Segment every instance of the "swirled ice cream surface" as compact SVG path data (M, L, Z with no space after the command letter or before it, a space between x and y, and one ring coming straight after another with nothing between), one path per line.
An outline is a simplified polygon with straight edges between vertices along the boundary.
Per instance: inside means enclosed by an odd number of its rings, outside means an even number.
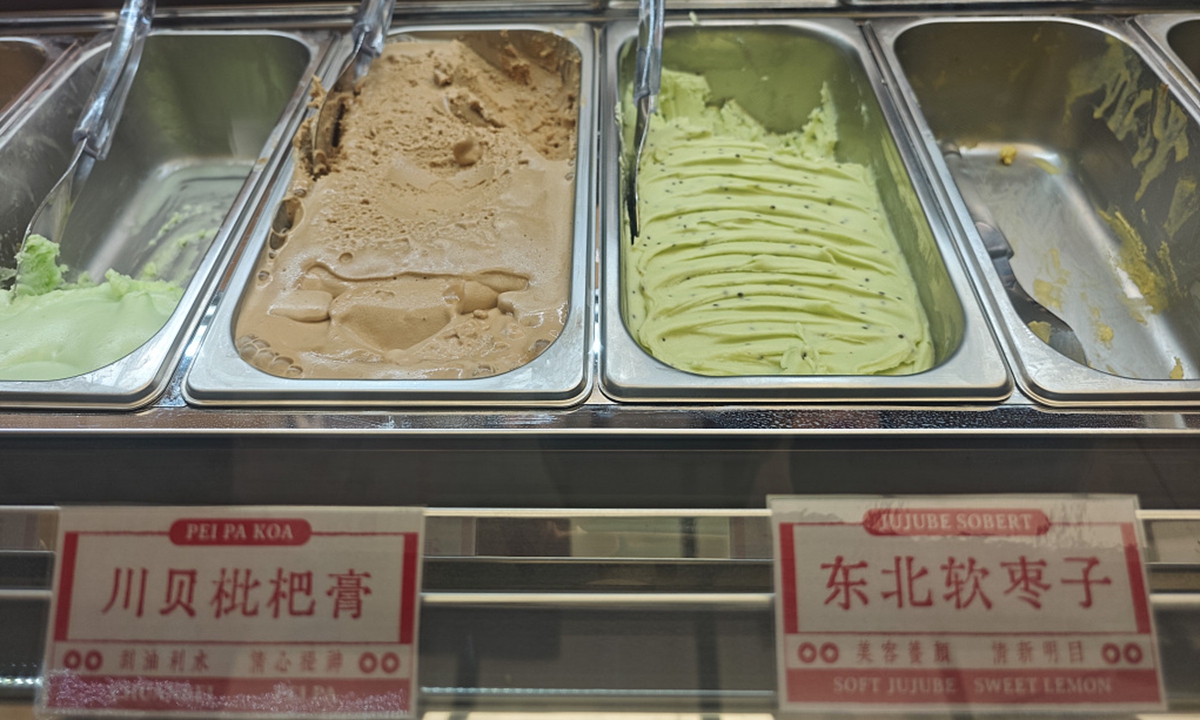
M653 118L638 174L640 235L623 246L625 320L632 335L655 358L678 369L713 376L792 374L913 374L931 368L935 359L929 328L915 283L888 222L871 172L865 166L836 160L836 114L826 87L803 129L787 134L770 133L733 100L715 105L703 76L664 69L658 111ZM625 119L633 118L629 102L625 102Z

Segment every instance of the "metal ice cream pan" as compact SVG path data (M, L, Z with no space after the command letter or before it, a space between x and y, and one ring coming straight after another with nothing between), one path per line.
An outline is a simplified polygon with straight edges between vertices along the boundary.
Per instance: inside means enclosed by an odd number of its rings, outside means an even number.
M185 379L184 396L194 405L233 406L301 405L306 406L485 406L489 405L564 406L581 401L591 389L592 303L592 239L594 104L595 91L594 30L585 24L465 24L392 27L388 42L437 39L450 40L469 34L498 32L546 34L564 47L578 51L580 62L580 93L572 237L562 239L570 244L571 269L568 313L560 336L530 362L502 374L466 379L330 379L281 377L261 371L239 356L234 335L243 297L265 251L275 209L285 196L295 160L288 148L281 148L272 162L273 182L245 239L245 247ZM333 54L336 60L321 78L327 88L332 82L342 59L350 53L349 42L343 42ZM289 119L288 132L294 134L308 113L299 111Z
M153 400L165 387L212 288L214 271L224 263L245 208L258 189L265 160L285 136L279 126L281 116L289 116L306 102L304 81L316 70L329 33L306 35L254 31L159 31L150 36L107 159L95 167L72 214L63 238L61 261L98 279L110 268L137 278L149 262L159 263L160 276L184 285L183 297L160 331L134 352L103 368L67 379L47 381L0 381L0 405L32 407L132 408ZM34 99L0 136L0 196L9 202L0 221L0 261L10 267L32 214L68 164L73 150L72 129L91 90L107 47L107 42L86 46ZM181 250L166 259L159 250L170 246Z
M623 154L617 121L620 93L629 93L636 27L631 21L611 25L605 41L603 127L603 301L601 320L601 388L616 400L647 402L780 402L999 401L1010 395L1012 382L929 190L919 172L913 172L913 150L896 130L897 121L859 27L848 19L814 21L784 20L775 21L701 20L698 25L669 22L665 35L663 67L706 75L717 98L733 98L767 127L798 130L819 100L821 85L827 83L838 115L838 160L866 164L875 178L887 218L917 284L930 327L935 353L934 368L911 375L701 376L670 367L652 357L629 335L624 318L621 254L628 240L621 230L620 208L623 189L619 155Z
M1103 18L1087 21L1074 19L999 17L871 21L871 25L927 164L957 227L962 247L1022 387L1030 396L1052 405L1186 404L1200 402L1200 203L1196 190L1200 181L1200 125L1178 82L1125 24ZM1019 284L1072 327L1085 350L1087 365L1070 359L1035 336L1025 305L1011 301L975 224L986 214L984 230L995 225L1013 248L1011 264Z
M54 64L74 42L74 37L17 37L0 35L0 127L4 126L8 118L21 104L23 100L35 92L36 79L51 68Z
M1200 15L1175 13L1138 16L1133 22L1151 39L1153 46L1167 56L1172 68L1178 70L1183 82L1195 91L1200 92Z

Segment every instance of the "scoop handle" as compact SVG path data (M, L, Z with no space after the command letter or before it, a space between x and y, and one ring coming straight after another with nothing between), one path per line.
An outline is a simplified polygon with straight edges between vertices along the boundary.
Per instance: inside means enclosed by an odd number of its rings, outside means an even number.
M1011 245L993 217L988 206L979 195L971 181L966 178L961 154L956 146L943 146L944 160L954 182L980 234L989 255L993 260L1011 258L1014 253Z
M633 96L635 102L644 97L651 97L651 106L660 89L661 79L663 31L665 0L639 0L638 41Z
M126 0L119 16L115 32L87 106L73 132L73 140L77 145L82 142L84 151L97 160L103 160L108 154L115 130L137 71L146 38L150 31L156 0Z
M363 77L368 69L371 61L382 53L394 10L395 0L363 0L355 19L351 33L354 44L355 72L356 79Z

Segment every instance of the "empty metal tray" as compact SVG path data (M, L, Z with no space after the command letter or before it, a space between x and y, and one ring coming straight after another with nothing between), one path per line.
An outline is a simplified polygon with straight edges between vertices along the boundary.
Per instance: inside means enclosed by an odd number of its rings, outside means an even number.
M1200 15L1181 13L1138 16L1133 22L1150 38L1152 46L1163 54L1170 68L1176 71L1182 82L1200 94Z
M1178 87L1122 24L1105 20L1043 19L1001 17L871 21L905 104L930 166L966 239L964 250L986 296L1023 389L1050 405L1200 402L1200 271L1199 156L1186 148L1200 146L1200 130ZM956 180L983 204L1013 248L1012 267L1021 285L1073 327L1087 353L1088 366L1068 359L1039 339L1006 295L974 224ZM962 151L953 174L942 154L951 143Z

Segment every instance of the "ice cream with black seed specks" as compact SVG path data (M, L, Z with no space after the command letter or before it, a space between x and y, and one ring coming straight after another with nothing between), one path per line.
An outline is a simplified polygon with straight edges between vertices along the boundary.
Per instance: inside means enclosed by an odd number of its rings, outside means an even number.
M623 243L624 314L628 330L651 355L674 368L707 375L834 374L910 374L931 368L935 359L928 324L915 283L887 221L871 174L866 167L836 160L836 114L826 89L803 129L783 135L771 133L732 100L714 106L707 81L701 76L664 69L658 112L653 118L639 171L640 235ZM631 127L634 110L626 99L623 120Z
M519 367L537 356L560 335L568 309L574 210L576 133L580 90L578 52L554 35L512 32L472 33L466 40L391 42L353 95L336 99L346 104L336 146L309 159L311 119L296 137L297 164L287 199L292 226L273 236L242 300L234 337L241 357L261 370L291 378L448 379L487 377Z

